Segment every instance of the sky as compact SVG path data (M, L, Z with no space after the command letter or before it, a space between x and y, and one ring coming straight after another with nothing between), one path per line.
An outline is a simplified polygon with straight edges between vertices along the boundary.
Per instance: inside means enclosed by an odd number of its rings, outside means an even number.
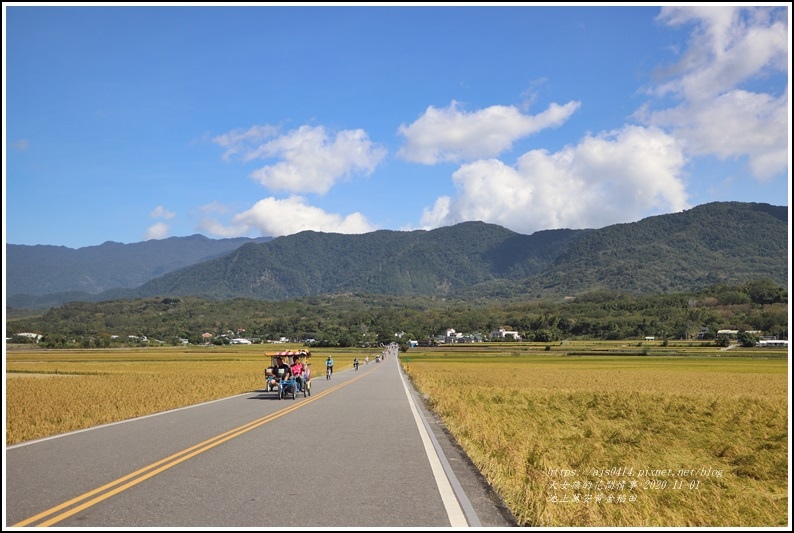
M282 236L307 230L354 235L378 230L426 230L478 219L526 235L549 229L602 228L719 201L759 202L788 207L790 195L790 13L787 2L755 7L720 5L433 4L240 5L216 4L37 5L11 2L3 3L3 242L81 248L111 241L125 243L201 234L211 238Z

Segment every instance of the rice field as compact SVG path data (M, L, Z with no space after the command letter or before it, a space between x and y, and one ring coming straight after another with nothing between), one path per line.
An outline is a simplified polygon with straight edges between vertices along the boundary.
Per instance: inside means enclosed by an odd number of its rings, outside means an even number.
M627 527L631 526L686 527L779 527L788 524L788 359L782 358L647 356L569 356L510 352L499 354L458 354L451 352L411 353L402 360L412 380L520 522L525 527Z

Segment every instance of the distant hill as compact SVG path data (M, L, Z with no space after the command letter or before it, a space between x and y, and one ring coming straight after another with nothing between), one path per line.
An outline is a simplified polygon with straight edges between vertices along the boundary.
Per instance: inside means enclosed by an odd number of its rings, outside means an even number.
M788 280L788 208L757 203L715 202L678 213L650 217L637 222L583 230L557 229L522 235L491 223L467 222L432 230L400 231L383 230L357 235L309 231L259 242L231 243L226 253L217 250L214 257L175 269L173 249L163 247L159 265L169 270L157 277L140 272L140 286L117 284L114 289L83 296L82 301L141 298L159 296L198 296L213 299L247 298L274 301L336 293L492 298L539 297L608 290L640 294L696 291L717 283L737 284L765 277L785 286ZM99 254L94 269L71 267L82 281L121 278L131 267L122 260L107 261ZM42 289L39 303L57 299ZM206 239L197 235L188 239Z
M628 293L641 294L683 292L697 290L719 283L734 285L761 278L767 278L787 287L789 276L789 231L788 208L756 203L718 202L699 206L683 212L650 217L634 223L614 225L590 232L573 243L539 274L524 281L520 286L528 293L545 294L549 293L562 294L598 290L615 290Z
M36 302L60 303L64 301L88 299L92 295L116 288L135 288L148 281L172 271L226 254L247 243L262 243L272 239L268 237L254 239L246 238L210 239L201 235L185 236L127 244L108 241L101 245L74 249L62 246L38 245L34 246L7 244L5 253L6 261L6 289L7 305L24 307Z
M248 244L225 256L174 272L153 280L126 294L133 297L161 295L199 295L215 299L239 297L269 300L283 300L297 297L346 292L401 295L451 295L462 288L501 278L517 280L532 276L548 265L577 238L588 232L566 230L520 235L497 225L475 222L467 222L431 230L401 231L382 230L360 235L348 235L307 231L275 239L265 244Z

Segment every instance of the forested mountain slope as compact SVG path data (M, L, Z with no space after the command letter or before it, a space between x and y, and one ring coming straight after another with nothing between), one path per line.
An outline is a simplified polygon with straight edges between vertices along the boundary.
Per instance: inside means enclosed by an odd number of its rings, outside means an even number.
M72 293L76 300L114 288L135 288L152 279L177 269L205 261L230 252L242 245L251 242L267 242L271 237L255 239L246 238L210 239L201 235L174 237L129 244L108 241L100 245L74 249L62 246L40 245L33 246L6 244L6 294L8 301L23 305L26 300L32 300L36 297L56 293Z
M88 301L165 296L195 296L213 299L246 298L274 301L328 294L348 293L469 298L521 298L576 294L596 290L615 290L628 293L645 294L694 291L719 283L741 283L764 277L785 286L788 281L788 207L754 203L714 202L676 213L650 217L637 222L584 230L558 229L523 235L494 224L473 221L431 230L401 231L382 230L355 235L307 231L279 238L210 240L199 235L127 245L111 243L79 250L9 246L8 307L51 307L67 301ZM51 252L49 260L36 261L35 252Z
M585 230L551 230L522 235L493 224L468 222L428 231L378 231L357 236L306 231L260 244L248 244L225 256L162 276L129 293L132 297L195 295L219 299L238 297L275 300L343 292L402 295L502 297L575 293L603 289L646 294L697 290L719 282L740 283L763 277L787 285L788 273L788 208L752 203L724 202L704 205L679 213L650 217L638 222Z

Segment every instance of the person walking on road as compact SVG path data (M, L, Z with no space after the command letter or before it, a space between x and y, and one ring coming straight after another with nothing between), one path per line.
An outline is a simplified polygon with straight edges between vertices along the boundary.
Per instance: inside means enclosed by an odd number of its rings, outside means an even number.
M334 360L329 355L326 360L326 378L330 380L333 373Z

